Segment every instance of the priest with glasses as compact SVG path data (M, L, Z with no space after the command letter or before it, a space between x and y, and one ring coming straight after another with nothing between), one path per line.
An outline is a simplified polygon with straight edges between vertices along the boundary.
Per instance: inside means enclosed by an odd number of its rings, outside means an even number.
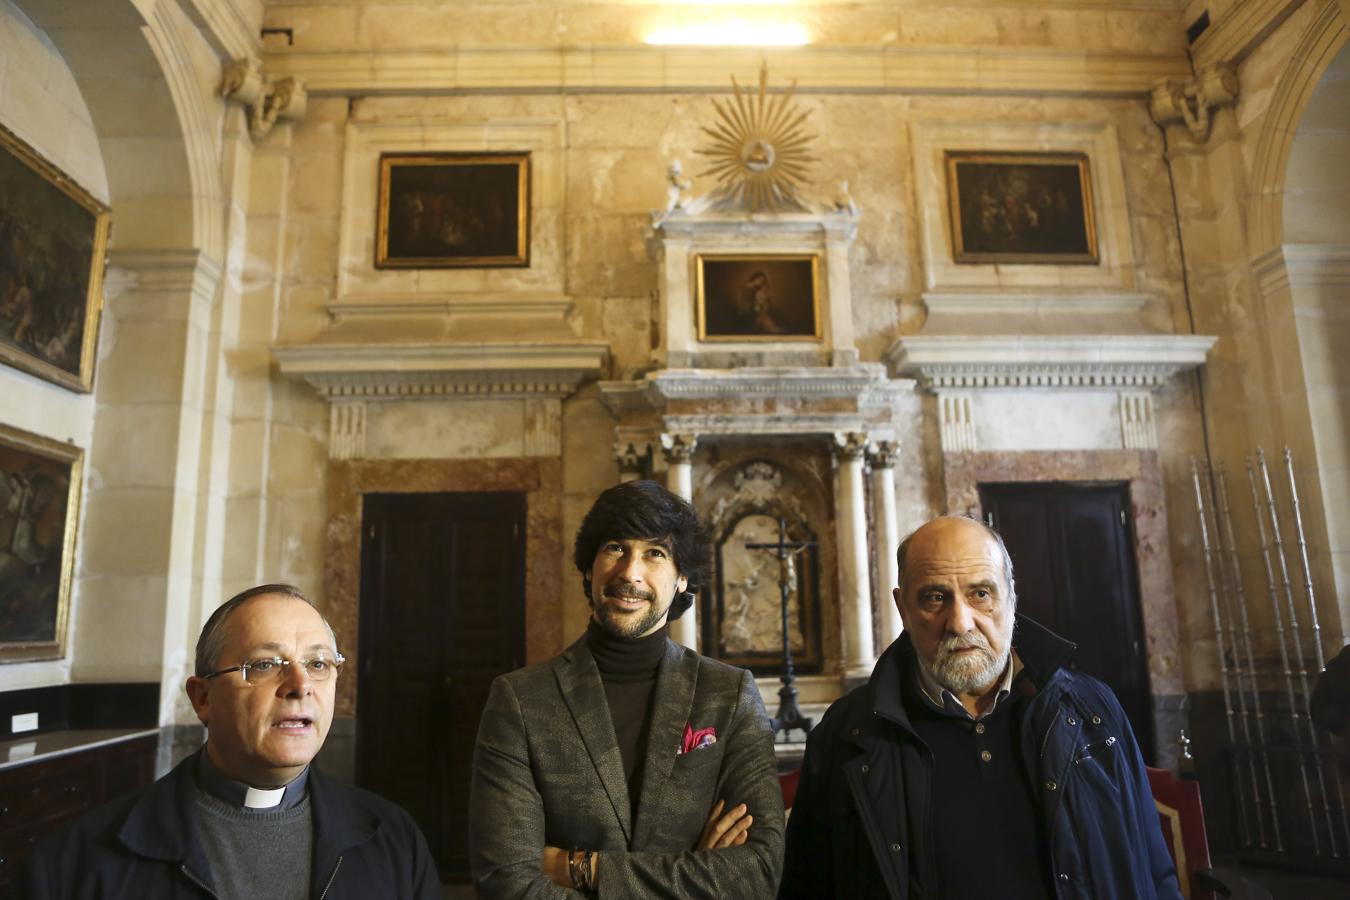
M375 795L326 778L311 762L322 746L332 720L336 683L344 661L331 629L309 599L293 586L270 584L243 591L211 614L196 645L195 674L187 679L186 690L196 714L207 730L206 745L148 788L89 813L36 848L27 868L27 896L38 898L274 898L280 900L363 898L443 898L440 882L422 833L406 811Z

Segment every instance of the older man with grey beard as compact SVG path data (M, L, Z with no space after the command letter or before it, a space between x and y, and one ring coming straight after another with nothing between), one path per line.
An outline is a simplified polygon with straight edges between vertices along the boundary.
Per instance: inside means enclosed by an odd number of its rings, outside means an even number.
M923 525L898 547L899 583L893 593L906 631L880 658L868 683L835 703L810 738L788 830L780 900L899 898L1178 898L1178 881L1162 837L1138 746L1120 705L1105 684L1065 667L1075 647L1017 614L1012 562L998 534L977 520L947 515Z

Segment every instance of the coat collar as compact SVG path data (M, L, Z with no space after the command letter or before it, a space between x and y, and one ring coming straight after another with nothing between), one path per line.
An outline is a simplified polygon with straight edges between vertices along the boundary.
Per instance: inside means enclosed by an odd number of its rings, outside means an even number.
M693 724L698 728L704 723L690 723L700 658L696 652L667 639L666 652L659 666L647 742L647 750L638 807L638 819L634 824L635 846L648 845L651 833L659 826L662 808L657 795L670 780L677 752L680 747L686 724Z
M598 669L583 635L555 659L553 664L560 691L580 734L590 759L605 790L626 838L631 844L632 830L630 800L621 756Z
M181 762L165 776L152 784L133 805L117 835L126 848L141 857L180 862L201 882L212 888L208 863L200 843L198 828L196 773L200 750ZM370 840L380 825L378 816L355 804L351 792L342 789L311 764L308 780L314 826L314 872L331 870L340 852Z
M660 814L656 796L672 774L676 752L691 712L699 660L698 654L668 639L657 673L652 716L648 730L647 753L637 809L649 811L633 822L630 795L600 673L583 635L554 660L554 670L563 696L630 847L655 827Z
M913 731L903 701L903 680L916 664L914 648L909 633L904 631L880 657L865 688L871 698L868 707L875 715ZM1043 687L1056 672L1065 665L1076 649L1076 645L1058 636L1030 618L1016 613L1013 646L1024 666L1024 674L1035 689Z

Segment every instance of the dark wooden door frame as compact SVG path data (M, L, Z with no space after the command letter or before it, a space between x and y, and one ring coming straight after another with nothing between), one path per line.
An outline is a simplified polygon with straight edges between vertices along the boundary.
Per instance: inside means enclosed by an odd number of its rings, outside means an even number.
M377 702L357 717L356 782L406 807L421 824L443 878L456 882L468 880L467 825L468 777L479 716L492 678L524 664L524 536L527 511L524 494L516 492L441 492L364 495L359 641L356 663L359 692Z
M1137 580L1136 542L1129 515L1130 497L1127 482L1072 481L980 484L980 498L987 521L1002 532L1021 575L1018 579L1019 610L1080 646L1073 665L1106 681L1113 688L1131 720L1147 762L1154 757L1154 715L1145 644L1144 624ZM1036 585L1029 597L1026 590L1029 583Z

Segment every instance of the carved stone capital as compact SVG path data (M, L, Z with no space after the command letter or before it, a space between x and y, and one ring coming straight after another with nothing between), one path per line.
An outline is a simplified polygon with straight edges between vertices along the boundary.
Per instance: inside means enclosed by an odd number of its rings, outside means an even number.
M646 467L651 454L651 445L642 441L621 439L615 442L614 451L622 476L641 477Z
M1238 79L1233 69L1225 65L1218 65L1203 71L1193 79L1185 81L1169 79L1158 83L1153 87L1150 98L1150 113L1155 122L1164 126L1183 121L1196 143L1204 143L1210 134L1212 110L1235 103L1239 87Z
M866 454L869 442L869 436L863 432L840 432L835 434L835 440L833 451L836 459L843 461L851 461L862 460Z
M889 469L894 468L899 450L899 442L883 440L872 443L868 449L868 459L873 469Z
M690 464L697 445L697 436L693 434L683 434L663 433L660 438L664 456L668 464Z
M296 122L303 118L307 107L307 92L302 81L293 75L275 80L263 73L260 62L249 58L240 58L223 67L220 88L221 95L238 102L246 108L251 137L256 141L265 137L279 120Z

